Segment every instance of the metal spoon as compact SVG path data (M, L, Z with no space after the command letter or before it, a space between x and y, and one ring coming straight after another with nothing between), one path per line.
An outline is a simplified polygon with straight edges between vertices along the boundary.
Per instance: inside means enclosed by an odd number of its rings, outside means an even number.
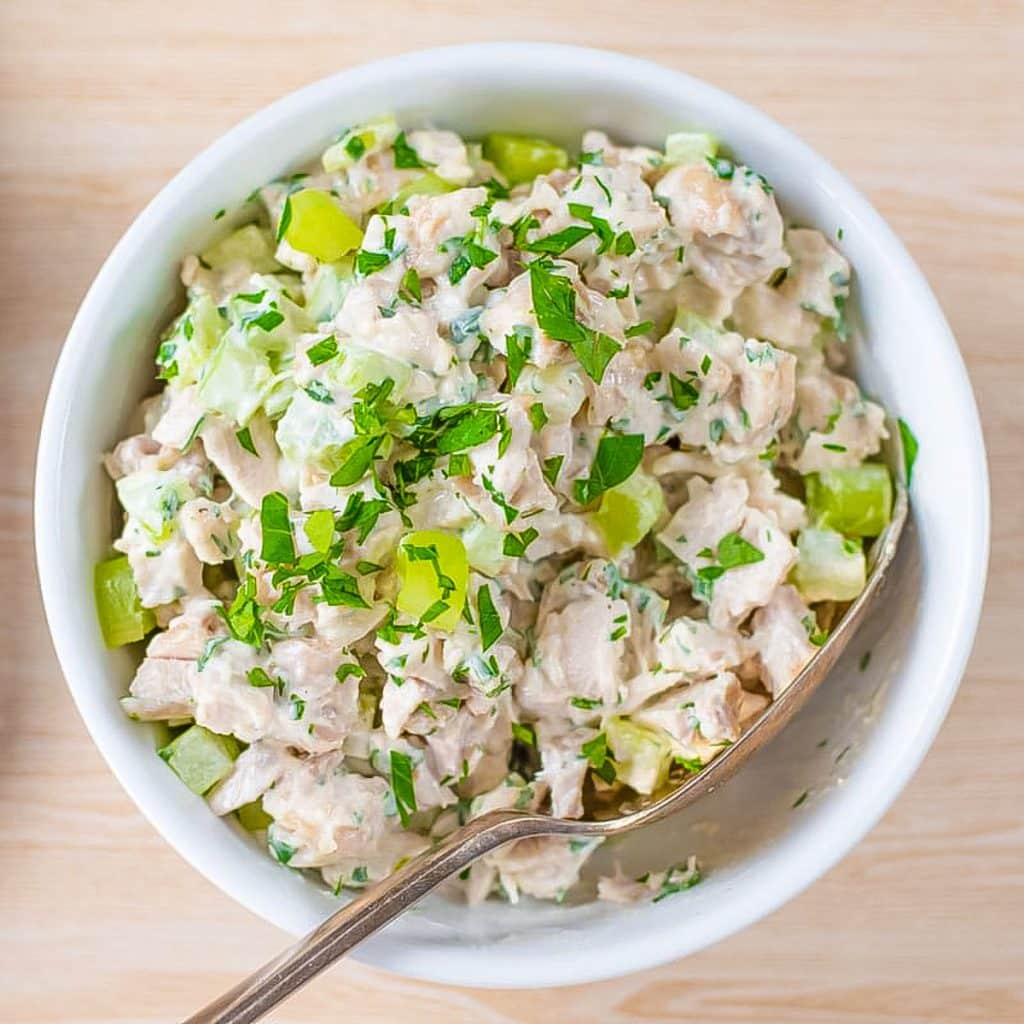
M871 550L871 567L865 590L854 600L830 636L790 686L758 718L737 741L669 794L634 812L603 821L557 819L542 814L510 810L494 810L472 820L431 849L411 859L402 868L347 904L295 945L184 1022L188 1024L246 1024L261 1017L372 934L384 927L440 884L483 855L511 841L536 836L615 837L666 818L713 791L738 771L746 759L780 732L826 677L866 616L892 562L909 512L905 486L897 479L892 520Z

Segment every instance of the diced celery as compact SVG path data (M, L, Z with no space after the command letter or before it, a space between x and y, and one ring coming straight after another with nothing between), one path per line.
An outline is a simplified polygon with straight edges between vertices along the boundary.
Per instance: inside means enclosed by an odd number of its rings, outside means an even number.
M246 291L236 292L227 302L224 308L231 324L232 343L263 354L272 353L283 356L291 351L295 334L312 329L313 324L303 307L298 305L292 296L292 285L297 296L301 291L301 285L293 275L253 275L249 280Z
M861 542L847 538L834 530L821 528L806 528L798 536L798 560L792 572L792 580L807 602L852 600L860 594L866 584L866 561Z
M683 307L678 307L674 321L673 326L679 328L686 337L696 340L709 347L714 345L720 332L710 320Z
M158 754L171 768L188 788L201 796L228 775L239 752L238 744L234 737L213 733L198 725L194 725L179 735L166 746L158 750Z
M195 496L194 489L182 475L174 470L141 470L118 479L115 485L118 498L127 515L141 527L158 543L167 540L173 532L177 513L183 504Z
M322 157L323 168L328 173L349 167L363 157L379 151L393 143L398 134L398 124L392 116L384 116L354 127L348 131L334 144L325 151Z
M485 137L483 144L483 155L498 169L511 185L532 181L537 176L568 166L568 156L565 150L545 139L501 133L492 133Z
M132 571L127 556L119 556L97 563L94 572L94 591L98 616L102 634L107 648L113 648L140 640L155 626L155 618L150 610L142 607Z
M872 537L880 535L889 522L892 503L892 485L888 467L877 463L865 463L856 467L823 470L805 477L806 499L809 512L818 525L829 527L849 536Z
M241 342L231 331L225 335L207 364L198 392L199 400L205 408L222 413L240 425L245 425L260 407L274 382L274 375L265 356Z
M332 471L340 465L341 449L353 436L353 429L349 419L332 405L316 401L304 391L296 391L285 413L277 422L276 437L278 445L287 458L294 463L315 462L327 470Z
M569 422L580 408L586 396L586 388L579 367L574 364L555 364L542 368L526 363L513 390L518 394L537 395L551 423L560 424Z
M498 575L508 562L503 552L503 543L504 535L501 531L481 520L477 520L464 530L462 537L469 564L473 569L491 577Z
M243 264L255 273L272 273L280 269L280 265L274 257L274 243L270 231L255 224L249 224L235 231L207 248L201 255L202 261L214 270L220 270L232 264Z
M389 208L394 211L398 211L413 195L423 195L434 196L444 194L455 190L457 186L446 181L432 171L426 173L402 185L389 202Z
M665 158L667 163L674 164L680 164L703 163L707 157L714 157L718 151L719 141L712 135L705 133L678 132L667 135L665 146Z
M667 780L672 754L672 747L669 738L659 730L640 725L621 717L613 717L606 720L603 727L616 765L616 777L638 793L651 794Z
M262 799L257 800L239 807L235 813L242 827L248 831L255 832L264 830L272 823L273 818L263 810Z
M332 383L354 394L370 384L379 384L388 379L395 382L389 398L394 401L400 400L410 383L412 376L412 367L407 363L378 351L351 344L345 344L341 351L341 358L328 364L328 376Z
M623 549L635 547L648 533L663 513L665 507L662 489L657 479L638 469L627 480L602 494L600 506L592 516L592 520L602 535L610 554L616 557Z
M337 262L320 264L315 271L307 293L306 312L315 325L333 319L340 308L354 279L354 257L348 256Z
M264 397L262 405L265 413L270 419L275 420L281 417L290 405L297 391L294 377L287 372L279 372L274 378Z
M312 256L322 262L332 262L357 249L362 241L363 232L359 225L348 216L327 192L313 189L303 189L292 194L288 199L289 219L283 233L284 240L294 249Z
M460 619L466 598L468 582L468 561L465 547L459 538L440 531L425 530L411 532L402 538L395 558L395 567L401 585L396 600L398 609L415 618L425 621L433 628L451 632Z
M226 325L210 295L204 292L197 292L191 299L185 311L161 340L155 361L160 368L160 377L183 387L195 382L203 366L216 346Z

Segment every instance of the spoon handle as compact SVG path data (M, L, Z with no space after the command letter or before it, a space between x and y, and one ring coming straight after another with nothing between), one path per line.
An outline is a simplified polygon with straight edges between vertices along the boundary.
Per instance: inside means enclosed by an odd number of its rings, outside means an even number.
M560 832L558 819L500 809L475 818L437 845L411 859L407 864L334 913L323 924L246 979L185 1020L182 1024L245 1024L257 1020L360 943L396 918L445 880L454 875L481 856L514 839Z

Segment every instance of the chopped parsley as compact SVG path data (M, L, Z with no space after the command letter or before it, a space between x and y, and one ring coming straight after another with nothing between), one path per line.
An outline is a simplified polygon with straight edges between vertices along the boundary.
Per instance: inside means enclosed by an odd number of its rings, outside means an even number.
M288 499L281 492L273 492L264 496L260 512L260 520L262 536L261 559L271 565L294 561L296 557L292 529L290 520Z
M276 241L279 242L283 239L284 235L291 223L292 217L292 213L291 194L289 193L286 198L278 224L276 234Z
M499 639L503 632L503 628L499 614L493 602L490 591L489 585L485 584L479 588L477 595L477 607L482 645L481 651L485 652Z
M390 774L391 786L397 812L403 827L407 827L411 816L417 811L417 805L414 786L412 761L408 755L400 751L392 749L390 753Z
M415 268L410 267L403 276L399 288L399 297L408 303L414 305L418 305L422 300L422 288L419 275Z
M341 463L330 477L330 486L339 487L350 486L362 479L370 467L384 438L382 434L354 438L341 447L340 454Z
M654 322L648 320L636 324L626 329L625 334L626 338L632 338L650 333L655 327Z
M395 167L401 169L429 168L433 165L422 160L415 148L408 143L404 132L400 132L393 143Z
M609 784L615 781L616 775L615 765L609 754L606 734L601 732L591 740L583 744L581 750L581 755L586 758L595 774L603 781Z
M533 332L532 328L522 325L516 325L511 333L506 336L506 351L507 373L506 378L507 390L512 391L515 387L523 368L532 354Z
M246 451L254 456L259 457L259 453L256 448L251 435L250 428L247 426L238 430L235 435L240 446Z
M475 239L473 231L465 236L449 238L440 245L440 251L455 254L449 269L448 276L449 282L455 286L474 268L482 269L499 257L497 253L484 247Z
M352 662L353 663L344 663L337 668L335 675L338 683L341 684L351 677L358 679L366 676L366 672L360 664Z
M530 526L528 529L519 534L511 533L505 535L503 543L503 554L510 557L521 557L525 555L527 548L539 535L538 530Z
M319 341L310 347L306 352L307 357L310 363L314 366L318 366L334 357L338 355L339 350L336 339L332 335Z
M529 272L534 313L541 328L550 338L567 343L589 377L600 384L608 363L622 346L609 336L585 326L576 319L576 294L571 281L566 277L555 273L554 264L545 259L538 259L529 264Z
M321 381L313 380L307 385L303 389L308 396L315 401L324 404L334 404L334 398L329 389Z
M550 255L561 255L578 243L590 236L593 232L592 227L569 226L554 234L524 243L521 247L522 251L533 253L540 253Z
M575 480L574 485L574 497L579 504L586 505L597 499L604 492L628 479L640 464L645 447L643 434L623 435L609 433L601 438L594 461L591 466L589 477Z
M537 746L535 730L533 725L526 723L512 722L511 726L513 737L516 741L520 742L529 746Z
M683 380L670 372L669 382L670 397L673 405L681 411L685 411L698 404L700 397L700 391L694 382L689 380Z
M898 423L903 451L904 468L907 485L911 483L914 466L919 452L919 442L907 422L900 417Z
M542 473L545 479L553 489L555 485L564 460L564 455L557 455L545 459L542 464Z
M657 902L673 894L690 889L702 881L702 875L696 867L682 866L674 866L667 873L657 894L653 897L652 902Z

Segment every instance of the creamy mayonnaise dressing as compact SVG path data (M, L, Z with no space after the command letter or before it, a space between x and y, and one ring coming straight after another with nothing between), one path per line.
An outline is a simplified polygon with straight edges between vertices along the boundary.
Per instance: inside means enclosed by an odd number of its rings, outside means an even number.
M105 460L126 516L115 548L127 556L141 603L158 623L123 706L138 719L193 723L245 746L207 798L218 815L261 804L271 852L293 867L317 868L332 888L368 885L469 818L497 807L537 808L568 818L632 793L649 794L710 760L795 679L822 639L815 610L830 609L864 578L860 537L838 534L805 508L804 476L859 467L887 437L883 413L843 372L850 265L819 231L786 227L770 185L753 170L700 147L624 148L589 130L578 163L552 158L549 168L510 188L503 168L451 131L406 131L385 119L349 131L309 173L266 185L252 205L252 223L183 263L189 305L164 336L158 355L163 391L143 404L143 431L121 442ZM528 839L486 857L468 872L468 895L563 899L597 843ZM603 878L599 895L614 900L661 897L700 878L693 862L639 880Z

